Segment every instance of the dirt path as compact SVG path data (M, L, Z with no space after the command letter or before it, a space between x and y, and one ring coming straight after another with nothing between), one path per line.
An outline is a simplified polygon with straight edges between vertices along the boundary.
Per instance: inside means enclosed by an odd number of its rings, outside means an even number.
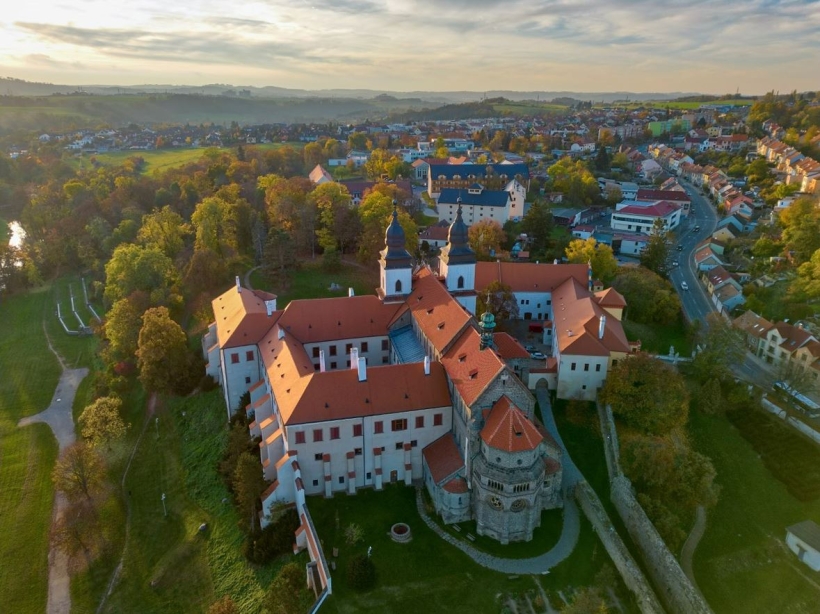
M251 277L252 273L263 267L259 265L250 269L245 273L244 278L244 285L248 290L253 290L253 287L251 283Z
M700 594L700 590L697 584L692 567L694 553L705 531L707 516L704 506L698 506L696 512L696 517L695 522L686 541L683 546L680 559L682 569L693 585Z
M43 423L49 425L57 440L60 452L73 443L76 438L72 414L72 406L78 387L88 373L88 369L67 369L61 357L53 348L43 322L43 328L49 348L57 358L63 371L49 407L38 414L21 419L18 423L18 428L37 423ZM69 614L71 609L70 586L70 578L68 568L68 557L51 544L49 552L49 577L48 581L47 614ZM52 516L52 523L64 513L67 503L62 493L56 492Z
M129 542L131 515L132 514L130 497L126 495L127 491L125 487L125 483L134 457L138 449L152 417L155 413L157 402L157 397L156 393L151 393L147 403L145 419L139 437L135 443L124 471L121 481L121 491L125 501L126 509L126 515L125 536L122 554L115 570L108 584L106 592L97 608L96 613L102 612L119 579L121 573Z

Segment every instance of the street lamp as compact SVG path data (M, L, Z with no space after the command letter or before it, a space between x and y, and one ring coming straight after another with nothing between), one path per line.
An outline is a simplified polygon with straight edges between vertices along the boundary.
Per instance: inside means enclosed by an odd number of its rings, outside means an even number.
M165 503L166 498L166 494L162 492L161 499L163 507L164 516L167 517L167 511Z

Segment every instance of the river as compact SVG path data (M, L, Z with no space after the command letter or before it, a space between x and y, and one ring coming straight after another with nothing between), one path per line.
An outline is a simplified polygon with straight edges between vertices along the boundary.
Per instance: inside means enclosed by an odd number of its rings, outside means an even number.
M15 221L8 224L11 233L9 241L9 245L12 247L17 248L21 248L26 235L25 231L19 223Z

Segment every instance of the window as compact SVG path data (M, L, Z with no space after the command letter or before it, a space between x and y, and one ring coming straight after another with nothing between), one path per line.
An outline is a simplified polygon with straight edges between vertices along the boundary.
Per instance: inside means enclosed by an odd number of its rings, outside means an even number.
M439 413L438 413L434 415L434 419L433 424L435 426L441 426L443 423L443 414Z
M395 285L395 292L398 293L402 292L402 285L401 280L396 280Z
M315 460L318 461L323 461L323 454L321 453L316 453L314 457Z
M353 435L354 437L358 437L362 436L362 425L360 424L354 424L353 427Z
M333 346L330 346L330 356L336 356L337 354L337 348L335 345L331 345Z
M312 349L312 357L315 358L319 358L320 356L320 348L317 346Z
M424 416L417 416L415 419L415 428L424 428Z
M332 361L330 364L330 369L336 369L337 367L337 363L336 361Z
M387 339L383 339L381 342L381 347L382 351L388 351L389 348Z
M574 362L572 363L571 364L571 370L574 371L576 370L576 363Z
M529 483L525 483L521 484L517 484L513 486L513 492L516 493L521 493L528 492L530 488L530 487Z
M338 480L339 482L339 484L344 484L345 480L344 476L339 476Z
M368 352L369 346L368 347L368 342L362 342L361 347L361 352Z
M357 456L361 456L362 454L362 448L355 448L354 450L354 454Z
M600 372L601 370L601 366L602 365L598 364L596 366L596 372Z
M366 475L366 480L371 480L371 472L367 472Z
M374 433L377 434L382 434L383 432L383 422L381 421L376 421L374 424Z
M314 430L313 431L313 442L319 442L323 441L323 433L322 429L316 429Z
M237 353L232 353L231 356L231 364L238 364L239 362L239 354Z
M303 431L297 431L295 434L295 443L298 444L304 444L305 442L305 432Z
M499 491L503 491L503 485L502 483L495 480L489 479L487 481L487 485L488 487Z
M330 430L330 438L331 440L335 440L340 439L340 428L338 427L331 427Z
M411 447L415 448L416 447L418 446L418 441L416 440L411 440Z
M245 384L250 384L251 382L251 378L248 376L246 376L245 379Z
M254 354L253 350L248 350L250 351L246 351L246 361L249 362L254 360Z
M387 356L383 356L382 359L382 364L388 364L389 360Z
M590 364L586 363L584 365L584 371L587 372L589 371L589 365Z
M391 430L395 432L398 431L402 431L407 429L407 419L396 419L391 421Z
M460 275L457 281L457 288L459 289L463 289L464 287L464 277Z

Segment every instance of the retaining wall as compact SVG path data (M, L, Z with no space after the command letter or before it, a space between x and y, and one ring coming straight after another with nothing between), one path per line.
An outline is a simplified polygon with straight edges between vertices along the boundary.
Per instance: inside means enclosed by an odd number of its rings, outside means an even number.
M811 439L816 443L820 444L820 433L798 419L790 416L784 410L770 402L765 397L760 401L764 409L776 416Z

